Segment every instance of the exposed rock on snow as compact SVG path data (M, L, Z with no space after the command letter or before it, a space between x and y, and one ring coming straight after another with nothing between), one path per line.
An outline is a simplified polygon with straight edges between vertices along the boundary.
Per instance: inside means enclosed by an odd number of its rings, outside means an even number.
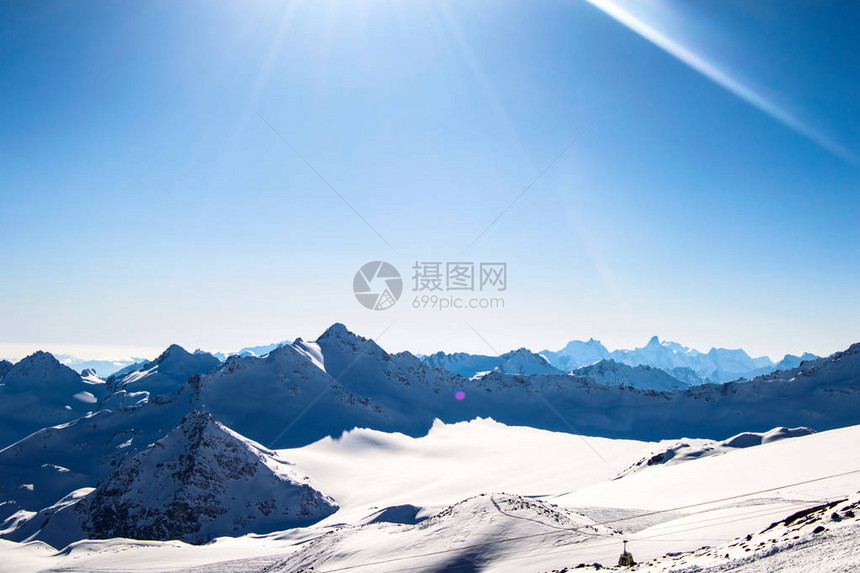
M312 488L305 478L295 476L288 464L273 452L231 431L205 412L195 411L188 415L179 426L165 437L124 463L93 490L77 500L51 512L46 524L35 537L59 548L80 538L102 539L116 537L159 540L178 539L194 543L204 542L216 536L267 532L312 524L337 510L334 501Z
M751 533L732 542L687 552L669 554L654 560L638 564L635 570L643 572L712 573L731 571L750 573L765 573L775 571L790 573L805 573L811 571L822 573L855 571L858 567L860 547L860 497L854 495L849 498L823 504L796 512L757 533ZM568 567L556 571L588 571L594 569L587 566L583 568Z
M2 382L3 377L12 369L13 365L10 361L6 360L0 360L0 382Z
M650 454L637 462L619 474L618 478L640 471L649 467L660 465L672 465L706 457L723 454L736 449L752 447L777 441L788 438L803 436L815 433L811 429L804 427L790 428L778 427L764 433L744 432L722 441L716 441L696 439L685 439L674 442Z

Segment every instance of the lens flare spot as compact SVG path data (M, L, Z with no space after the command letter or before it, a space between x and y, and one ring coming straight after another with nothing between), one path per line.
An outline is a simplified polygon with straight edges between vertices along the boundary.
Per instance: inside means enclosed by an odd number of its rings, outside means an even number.
M455 398L460 401L464 400L466 396L465 392L461 390L455 393Z

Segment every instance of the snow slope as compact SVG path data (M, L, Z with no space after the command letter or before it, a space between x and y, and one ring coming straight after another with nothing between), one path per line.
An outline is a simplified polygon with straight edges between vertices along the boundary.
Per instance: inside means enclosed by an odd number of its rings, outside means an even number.
M482 494L457 503L416 524L377 523L341 529L305 545L302 549L270 566L269 571L283 573L316 570L323 563L332 568L353 567L382 572L395 572L417 568L424 571L480 571L487 563L504 560L506 556L519 550L524 543L542 538L547 531L568 531L563 542L574 543L612 535L612 530L595 524L593 520L570 510L521 496L501 493L497 494ZM512 537L531 538L521 543L499 542ZM555 540L544 539L545 547L550 548L562 539L557 536ZM410 558L410 554L428 554L418 559Z
M797 511L763 529L713 547L703 547L694 551L667 555L640 564L637 571L667 571L705 573L731 570L740 572L759 573L778 571L796 573L838 571L842 572L853 571L860 566L860 496L855 494L843 500L837 500Z
M612 477L655 447L654 443L579 436L524 427L510 427L489 419L478 419L449 425L436 421L426 436L418 438L366 429L354 429L335 439L327 438L301 448L280 450L281 455L295 462L302 472L312 476L321 489L336 499L342 509L331 520L351 522L360 521L373 512L387 507L408 504L423 508L440 508L468 497L491 491L503 491L533 494L567 490L601 482Z
M592 338L587 341L571 341L562 349L558 351L553 351L545 350L539 353L545 357L556 367L565 371L570 371L580 367L592 364L608 358L610 354L609 350L599 341Z
M250 532L262 533L308 525L334 512L337 508L332 500L315 490L307 483L310 478L297 476L288 463L273 452L231 431L205 412L194 411L165 437L123 463L94 489L70 503L38 513L10 537L40 539L56 547L63 547L82 538L103 539L114 537L161 540L178 539L198 544L221 535L240 535Z
M585 377L604 385L613 386L627 386L643 390L669 391L686 388L687 384L673 377L661 369L643 365L631 366L610 359L600 361L592 365L580 367L571 372L572 375Z
M498 356L476 355L461 353L446 354L440 351L421 360L426 364L434 368L440 368L452 373L468 378L479 376L487 372L493 371L512 374L539 374L562 373L562 371L551 364L547 358L539 354L534 353L524 348L520 348Z
M447 354L441 351L431 355L423 357L422 361L431 367L443 369L466 378L470 378L481 372L487 372L493 370L498 366L500 361L498 356L478 355L459 352Z
M97 403L106 393L104 383L96 378L83 378L76 372L60 363L50 353L38 352L23 359L10 368L0 381L0 449L44 427L70 421L96 409Z
M561 374L562 371L551 365L547 359L524 348L519 349L503 354L499 356L499 363L493 370L500 373L527 375L538 374Z
M720 560L742 566L746 554L764 555L772 544L787 549L768 558L795 570L847 571L859 564L850 518L826 527L834 533L812 533L819 525L808 521L804 531L782 534L802 523L778 526L767 534L779 540L755 536L771 524L828 499L842 499L860 489L860 472L831 479L819 479L860 468L860 426L812 434L675 465L657 467L614 481L612 476L656 446L652 443L589 438L589 443L608 461L604 464L578 436L503 425L487 420L451 425L436 424L427 437L417 438L358 429L338 440L326 439L306 447L277 452L277 456L295 462L294 471L310 475L319 488L334 497L342 509L310 527L267 535L217 539L209 545L197 547L175 542L139 542L122 539L79 542L58 553L42 545L0 543L0 558L9 571L35 571L54 567L69 571L117 570L130 571L295 571L297 566L312 566L317 573L353 566L355 571L483 571L498 572L559 570L585 563L615 564L624 538L638 561L646 562L674 552L647 571L687 561L687 572L702 564L716 571ZM369 522L387 507L408 505L420 508L418 523ZM838 510L844 515L845 508L836 505L813 520ZM750 533L752 542L729 548ZM697 550L706 544L721 551Z
M2 378L12 369L13 365L10 361L6 360L0 360L0 381L2 381Z
M105 403L117 404L113 410L105 408L67 423L41 429L0 451L0 502L0 520L18 511L37 511L56 502L71 491L86 487L93 487L127 459L161 438L181 423L184 416L198 407L198 397L192 386L185 386L178 392L158 400L149 400L145 392L139 401L105 399ZM126 395L124 389L116 394Z
M134 370L128 372L124 371L108 378L107 383L111 392L117 392L121 390L128 392L146 392L151 396L167 394L178 391L183 384L193 375L205 373L220 365L221 361L212 355L202 352L189 353L179 345L173 344L154 360L143 364Z
M775 370L787 370L799 367L803 362L815 360L820 357L807 352L801 356L797 356L789 354L785 355L785 357L775 365Z
M669 443L639 460L619 475L621 477L658 465L672 465L710 456L723 454L738 448L752 447L784 439L812 434L812 430L804 427L792 428L778 427L764 433L745 432L722 441L718 441L695 439L685 439Z
M856 426L727 452L723 455L672 466L662 466L619 480L606 479L588 486L577 480L583 470L556 466L550 459L536 469L529 461L521 465L544 473L543 480L532 473L530 486L506 484L488 491L507 491L530 496L542 490L539 499L584 516L608 529L608 536L579 537L580 531L555 531L546 522L534 531L536 537L499 543L499 538L472 536L471 518L464 519L460 535L453 535L431 547L418 548L406 542L427 520L416 525L353 527L317 541L316 545L283 561L283 568L316 565L316 571L327 571L377 561L374 565L357 570L400 571L410 567L441 571L456 564L468 570L495 571L550 570L585 563L615 564L623 538L631 539L631 548L640 560L658 557L666 552L694 550L704 544L718 544L760 529L799 510L816 504L818 500L850 494L860 488L860 428ZM377 485L368 488L379 491L387 465L384 456L375 458ZM478 532L486 523L486 507L472 507ZM396 496L397 503L410 501L421 507L421 488L410 496ZM780 486L852 471L856 473L788 487ZM342 475L333 468L326 471L317 466L318 477ZM506 474L487 463L485 472L502 476ZM431 483L443 475L444 467L429 474ZM549 494L549 489L561 489L568 485L571 493ZM542 481L558 477L568 477L568 484ZM410 487L387 483L394 493ZM295 458L303 469L314 460ZM389 446L368 447L369 451L384 452ZM464 468L462 475L471 476L478 472ZM303 449L309 452L324 445L320 443ZM593 442L600 452L604 442ZM515 518L505 517L508 528ZM331 483L335 491L346 487ZM512 531L504 538L521 536ZM445 554L422 555L436 550ZM646 516L647 511L663 513ZM399 561L380 563L397 557Z

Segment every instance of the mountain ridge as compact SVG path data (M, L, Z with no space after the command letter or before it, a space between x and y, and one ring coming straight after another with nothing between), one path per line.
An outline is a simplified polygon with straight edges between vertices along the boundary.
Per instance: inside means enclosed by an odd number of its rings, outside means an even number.
M234 432L220 423L209 413L196 410L186 415L177 427L136 455L126 460L92 490L77 498L33 517L34 525L24 524L17 535L40 539L59 548L82 538L101 539L116 537L162 540L177 539L192 543L203 543L217 536L267 532L311 524L333 513L338 508L333 500L309 486L306 478L297 478L287 464L273 452ZM40 528L35 534L29 529L35 526Z

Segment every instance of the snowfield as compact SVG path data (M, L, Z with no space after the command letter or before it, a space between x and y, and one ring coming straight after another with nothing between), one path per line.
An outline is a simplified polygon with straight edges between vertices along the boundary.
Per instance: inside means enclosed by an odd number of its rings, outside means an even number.
M311 526L267 534L219 538L206 545L117 539L78 541L58 551L44 543L0 541L0 560L4 571L298 571L312 567L314 571L488 571L495 572L571 570L580 564L616 565L622 539L628 539L639 571L850 571L860 567L858 491L860 486L860 426L792 437L677 463L651 465L616 480L619 473L644 458L673 444L587 437L505 425L485 419L453 424L435 423L425 438L358 429L305 446L275 452L276 459L290 462L293 473L310 476L315 488L338 504L338 511Z

